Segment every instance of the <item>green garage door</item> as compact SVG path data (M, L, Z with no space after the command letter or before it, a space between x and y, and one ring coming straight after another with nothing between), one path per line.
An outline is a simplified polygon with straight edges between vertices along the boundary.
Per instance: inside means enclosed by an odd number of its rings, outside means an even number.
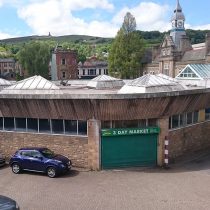
M156 165L157 161L157 137L159 132L159 128L145 128L143 129L137 128L133 129L106 129L102 130L101 153L101 164L103 169L114 168L126 167L143 166L151 166Z

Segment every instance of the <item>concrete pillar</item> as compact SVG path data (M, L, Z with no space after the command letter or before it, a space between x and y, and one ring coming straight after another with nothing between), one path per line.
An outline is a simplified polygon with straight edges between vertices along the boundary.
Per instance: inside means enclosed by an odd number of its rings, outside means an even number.
M89 169L94 170L100 170L100 140L101 138L100 133L101 127L101 123L99 120L91 119L92 120L88 120L88 165Z
M199 110L198 122L202 122L205 121L205 109L201 109L203 110Z
M158 137L158 141L157 158L157 165L159 166L163 166L164 164L164 147L165 137L168 136L169 132L169 119L168 117L166 118L162 118L158 119L158 125L160 128L160 132ZM169 140L169 145L170 143L170 138ZM169 152L170 154L170 151Z

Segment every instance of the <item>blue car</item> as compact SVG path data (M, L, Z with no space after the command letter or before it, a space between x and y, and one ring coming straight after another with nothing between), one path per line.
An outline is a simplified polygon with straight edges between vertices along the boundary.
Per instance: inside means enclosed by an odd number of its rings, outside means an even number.
M31 148L24 148L20 149L17 151L15 153L11 158L9 163L12 168L13 173L17 174L21 172L22 171L29 171L46 173L50 178L53 178L62 173L66 172L70 170L72 165L71 160L64 156L56 154L52 151L47 148L40 148L35 147Z

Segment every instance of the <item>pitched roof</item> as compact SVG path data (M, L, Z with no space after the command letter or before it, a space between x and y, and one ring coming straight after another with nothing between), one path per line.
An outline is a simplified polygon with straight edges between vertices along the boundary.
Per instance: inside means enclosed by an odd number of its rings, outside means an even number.
M180 91L185 89L185 87L174 80L173 78L165 77L162 75L154 75L148 74L136 79L125 85L117 92L121 94L141 93L150 93L161 92L176 91Z
M100 89L113 88L117 88L122 87L125 83L124 84L123 80L119 79L106 75L99 75L88 82L87 87L91 88Z
M177 83L171 79L165 78L161 76L149 74L147 74L143 76L133 80L128 84L129 86L146 87L160 86L171 85L176 85Z
M57 90L60 88L56 86L56 85L42 77L37 75L32 77L31 77L20 81L13 85L9 87L5 88L5 90Z
M7 80L0 78L0 86L7 86L11 85L11 82Z
M191 61L200 60L204 60L206 55L206 51L205 48L198 48L200 49L186 51L183 56L182 59L182 61Z
M187 68L190 68L196 75L202 79L209 78L210 78L210 64L188 64L179 74L179 75L177 75L177 78L181 78L179 76L180 75L187 70Z

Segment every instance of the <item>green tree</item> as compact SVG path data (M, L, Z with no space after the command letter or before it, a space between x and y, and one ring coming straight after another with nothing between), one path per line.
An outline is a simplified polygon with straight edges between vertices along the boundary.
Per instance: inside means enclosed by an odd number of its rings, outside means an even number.
M18 59L21 64L27 72L29 76L38 75L40 75L46 78L49 76L48 67L50 59L50 46L45 42L37 41L33 41L24 45L22 49L18 52Z
M145 46L145 42L143 38L141 36L136 30L136 22L134 17L129 13L127 13L124 19L124 20L123 24L121 28L118 32L111 46L111 48L109 54L108 62L109 68L109 72L112 76L119 77L123 79L135 78L140 75L141 65L141 60L144 53Z

